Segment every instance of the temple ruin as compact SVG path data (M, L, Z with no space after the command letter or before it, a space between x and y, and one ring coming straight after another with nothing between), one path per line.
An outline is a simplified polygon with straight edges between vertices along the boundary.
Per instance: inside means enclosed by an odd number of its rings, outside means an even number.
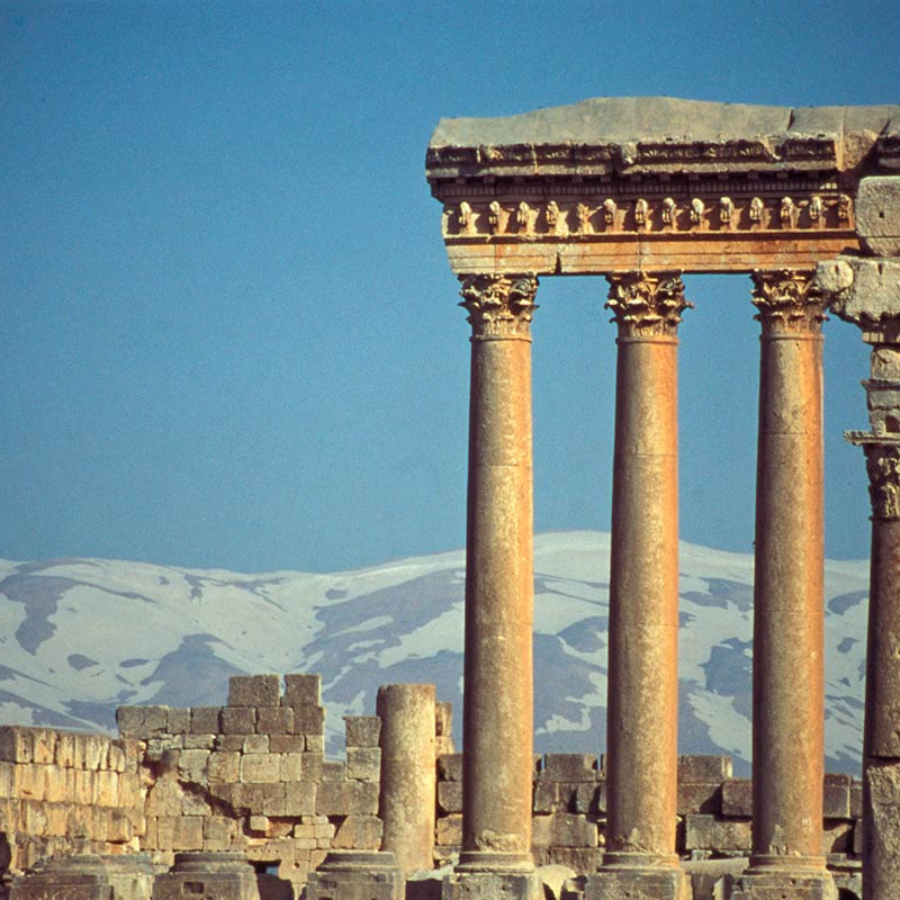
M347 759L325 759L318 680L311 676L265 676L233 679L227 707L186 709L124 708L118 740L23 728L0 728L0 811L9 849L13 900L43 900L64 891L79 900L207 898L341 900L538 900L545 896L599 900L835 900L863 895L869 900L900 897L900 228L900 107L781 108L639 98L602 99L502 119L443 119L433 134L425 166L432 193L442 203L442 235L471 328L464 722L462 755L449 746L449 710L426 684L383 686L374 716L347 719ZM599 274L618 333L609 640L608 747L534 759L532 739L532 545L531 324L540 278ZM677 338L692 273L744 273L760 327L760 381L755 546L752 782L733 779L728 758L677 755L678 501ZM847 435L864 449L873 506L863 780L824 774L822 324L828 311L859 326L873 353L867 392L871 430Z

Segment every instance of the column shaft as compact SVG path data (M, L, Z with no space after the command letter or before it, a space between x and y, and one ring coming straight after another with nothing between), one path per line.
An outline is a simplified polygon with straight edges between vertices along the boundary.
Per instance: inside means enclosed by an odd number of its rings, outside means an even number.
M463 294L473 327L471 374L465 642L463 814L463 842L459 871L531 870L531 818L533 767L533 685L532 662L533 585L533 534L530 321L537 279L472 279L465 281Z
M753 868L822 868L824 741L824 642L823 475L821 336L822 306L809 292L810 277L802 273L756 273L756 303L762 321L756 517L753 672Z
M680 277L637 274L611 277L610 306L619 325L617 370L610 604L607 749L608 830L604 866L674 866L677 776L678 501L677 454L677 325L685 305Z
M383 822L382 850L392 852L401 871L406 874L415 870L432 870L434 862L436 772L435 731L436 715L435 686L425 684L393 684L380 686L377 697L376 711L381 720L380 742L381 754L381 769L379 814Z

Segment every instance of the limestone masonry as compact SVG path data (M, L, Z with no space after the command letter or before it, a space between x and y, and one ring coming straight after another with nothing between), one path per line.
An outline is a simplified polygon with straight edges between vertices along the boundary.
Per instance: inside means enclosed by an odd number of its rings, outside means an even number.
M324 757L324 716L316 675L233 676L226 707L121 707L118 714L120 738L9 725L0 729L0 829L6 836L6 885L15 900L46 900L59 892L100 898L101 887L126 900L165 893L183 897L182 884L209 883L204 894L234 893L234 900L289 900L295 896L356 898L350 883L369 891L380 867L387 898L402 898L406 876L418 881L421 897L440 896L441 877L459 857L463 842L463 755L452 751L450 707L437 701L430 685L387 685L379 692L378 715L345 718L346 754L342 760ZM593 872L602 860L609 828L607 759L591 754L549 754L529 759L530 853L549 881L558 877L557 897L564 881ZM688 756L678 759L674 852L691 859L697 886L730 883L745 864L751 845L751 784L733 777L728 756ZM841 884L858 892L862 785L848 776L826 776L822 848ZM357 881L346 882L353 858L360 861ZM578 881L569 881L568 896L578 897Z

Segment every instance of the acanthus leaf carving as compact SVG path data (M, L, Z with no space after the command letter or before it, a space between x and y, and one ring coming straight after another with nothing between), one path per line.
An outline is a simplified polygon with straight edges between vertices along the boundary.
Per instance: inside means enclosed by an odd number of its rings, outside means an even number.
M621 337L676 336L682 312L694 305L684 298L684 287L680 274L676 272L658 273L629 272L607 276L610 286L608 300L604 307L612 310Z
M889 442L861 439L855 439L853 435L847 435L855 443L861 443L866 457L866 466L869 483L869 490L873 519L885 521L900 521L900 443L895 441Z
M473 339L530 339L530 325L536 305L534 301L538 285L538 278L532 275L510 276L473 275L462 279L460 295L464 298L459 305L466 309L473 332Z
M756 270L751 274L754 283L753 304L759 309L755 319L761 322L764 334L786 333L797 334L816 334L820 332L822 323L827 319L825 312L825 302L820 292L814 287L814 271L784 269L771 271Z

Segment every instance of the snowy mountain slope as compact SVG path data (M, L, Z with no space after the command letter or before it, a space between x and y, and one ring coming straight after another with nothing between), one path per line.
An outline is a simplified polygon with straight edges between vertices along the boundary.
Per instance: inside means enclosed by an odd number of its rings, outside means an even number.
M301 671L322 673L332 751L342 740L341 714L372 713L378 684L401 681L436 682L440 699L452 700L460 723L462 673L464 552L454 552L396 561L368 569L330 574L280 572L252 575L90 559L0 563L0 722L114 730L114 708L124 703L202 705L224 703L228 674ZM570 532L538 535L535 544L535 750L598 752L605 746L606 658L608 603L609 534ZM734 754L737 771L746 771L750 753L752 595L753 557L682 544L680 593L680 743L682 752L726 752ZM861 749L868 563L828 561L826 568L826 738L829 770L855 771Z

